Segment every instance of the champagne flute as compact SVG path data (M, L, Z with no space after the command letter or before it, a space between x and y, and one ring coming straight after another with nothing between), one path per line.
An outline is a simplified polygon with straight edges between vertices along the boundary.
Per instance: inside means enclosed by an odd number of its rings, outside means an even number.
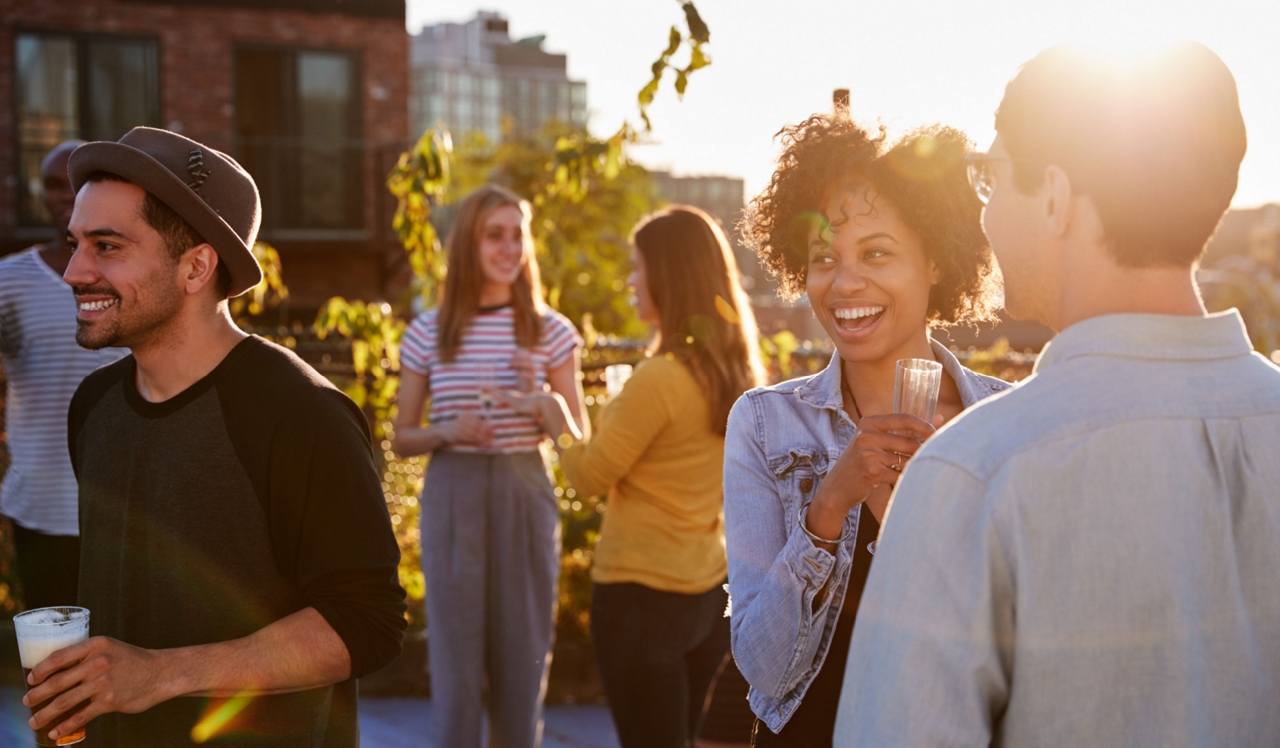
M895 372L894 409L895 413L907 413L918 417L927 423L932 424L940 389L942 370L942 365L929 359L898 359Z
M478 395L484 419L489 420L495 404L494 392L495 380L495 368L491 365L486 364L479 367L479 386Z
M516 391L522 393L533 393L537 387L536 368L537 364L533 352L525 348L518 348L511 361L511 367L514 371L516 383Z

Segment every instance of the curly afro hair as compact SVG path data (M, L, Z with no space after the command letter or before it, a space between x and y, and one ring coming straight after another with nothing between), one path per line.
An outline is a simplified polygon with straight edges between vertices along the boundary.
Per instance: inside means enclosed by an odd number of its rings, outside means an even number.
M779 132L783 149L768 187L752 200L740 227L744 239L757 253L772 276L779 280L781 295L792 299L805 292L808 264L808 240L811 224L831 189L855 181L868 181L880 197L893 205L911 229L921 238L925 251L939 268L940 280L931 290L927 322L934 327L994 320L1000 297L1000 283L989 244L980 226L981 205L968 183L964 156L972 147L964 133L938 125L913 131L889 146L883 125L873 134L853 121L846 111L830 115L819 114Z

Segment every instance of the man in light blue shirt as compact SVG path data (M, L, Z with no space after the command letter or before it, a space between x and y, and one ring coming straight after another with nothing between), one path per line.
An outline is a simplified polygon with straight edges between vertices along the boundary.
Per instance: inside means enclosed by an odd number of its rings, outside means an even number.
M1101 61L1069 48L1055 46L1024 65L1008 86L996 117L997 136L989 152L970 157L970 177L986 207L983 221L1005 279L1008 311L1061 330L1024 384L984 402L941 430L914 458L898 485L885 522L853 635L834 741L835 746L1134 746L1276 746L1280 740L1280 370L1252 351L1237 313L1206 315L1193 279L1193 268L1234 193L1246 141L1234 80L1221 60L1205 47L1185 41L1125 66Z

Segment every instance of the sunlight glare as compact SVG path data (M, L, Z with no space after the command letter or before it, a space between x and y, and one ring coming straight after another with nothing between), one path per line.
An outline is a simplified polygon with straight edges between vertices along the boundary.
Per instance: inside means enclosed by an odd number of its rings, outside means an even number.
M190 734L192 742L202 744L219 735L252 701L254 697L250 694L242 694L223 701L211 710L207 711L205 715L192 729Z

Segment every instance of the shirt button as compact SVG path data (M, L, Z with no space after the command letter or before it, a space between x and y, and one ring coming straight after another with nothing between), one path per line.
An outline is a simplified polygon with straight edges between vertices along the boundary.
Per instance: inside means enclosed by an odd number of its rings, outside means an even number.
M800 489L803 493L807 493L812 490L813 486L813 480L810 478L803 478L800 483Z

